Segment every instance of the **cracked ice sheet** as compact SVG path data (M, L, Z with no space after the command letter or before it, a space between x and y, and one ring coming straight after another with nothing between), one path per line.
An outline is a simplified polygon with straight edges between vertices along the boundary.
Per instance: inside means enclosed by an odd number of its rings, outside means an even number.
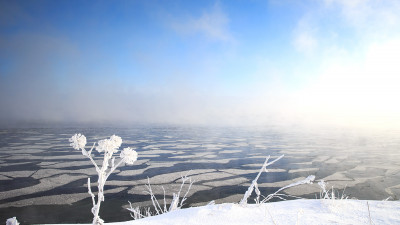
M173 159L175 158L176 159L182 159L193 158L196 156L194 155L182 155L178 156L168 157Z
M48 179L52 177L53 176L62 174L63 175L72 176L76 176L81 174L84 175L88 175L92 176L97 175L97 173L95 169L93 168L89 169L85 169L73 170L51 169L40 169L33 174L32 177L36 179Z
M70 162L42 162L37 165L39 165L43 168L47 168L60 169L78 166L86 166L91 165L93 164L89 161L72 161ZM94 166L93 167L94 169Z
M149 161L147 164L149 165L146 169L156 168L165 167L172 167L176 164L180 162L155 162Z
M247 142L235 142L237 143L233 143L234 146L241 147L245 147L249 145Z
M243 183L248 181L248 179L240 177L238 178L233 178L224 180L216 181L212 181L203 183L203 185L215 187L218 187L226 185L235 185Z
M25 177L29 177L36 171L10 171L8 172L0 172L0 175L3 175L8 177L17 178Z
M181 186L181 183L177 183L165 184L159 185L150 183L154 195L163 195L164 193L163 188L164 188L166 196L172 196L173 193L178 193L179 190ZM128 190L128 194L143 194L148 192L148 190L145 185L135 185L137 186L131 188ZM202 185L193 185L189 191L188 195L187 196L188 198L198 191L200 191L209 190L210 188L206 186ZM182 189L181 196L181 197L187 192L189 185L189 183L185 183L185 184ZM149 198L150 200L150 195Z
M176 149L184 149L195 148L201 146L198 144L180 144L176 145L169 148Z
M61 186L80 179L87 178L87 176L85 175L72 176L63 174L59 176L47 178L45 179L41 179L39 184L23 188L7 191L1 193L0 198L0 199L4 199L18 196L31 194L39 192L51 190L55 188L56 187Z
M291 163L291 165L312 165L312 162L310 161L308 162L303 162L295 163Z
M139 139L135 141L138 141L136 142L143 143L155 143L153 141L146 139Z
M224 151L220 151L219 154L223 154L234 153L239 153L244 151L241 150L222 150Z
M138 141L128 140L123 140L123 144L132 145L134 145L140 143Z
M328 181L326 182L327 186L327 187L331 188L333 187L334 189L343 190L346 188L351 188L363 183L365 183L369 181L374 178L357 178L359 179L349 181L347 180L340 180ZM378 177L373 177L376 178Z
M328 181L354 181L354 179L347 177L344 173L346 172L335 172L335 173L326 177L322 178L323 180Z
M400 168L398 167L388 167L386 172L385 175L386 176L395 176L396 174L400 174Z
M210 172L214 172L216 170L210 169L206 169L204 170L193 170L170 173L157 175L150 178L150 183L151 185L156 184L154 185L161 184L166 184L167 185L174 182L181 182L181 177L187 174L188 174L188 177L192 177L192 175L193 175ZM121 185L126 186L139 185L143 185L148 183L147 177L146 179L137 180L129 181L117 181L113 180L107 181L108 186L109 185ZM146 168L141 171L136 170L124 171L120 173L116 174L119 176L128 176L140 174L143 174L144 171L148 169L149 168Z
M291 180L280 181L268 183L258 183L258 187L272 187L281 188L288 185L305 179L305 177L298 177ZM240 184L240 186L250 187L252 180L247 180L247 182L245 183Z
M348 171L350 172L354 171L358 172L362 172L367 170L367 167L370 167L366 165L357 165L357 166L353 168L350 170Z
M197 159L192 161L192 163L213 163L224 164L228 163L232 160L236 160L238 158L231 158L227 159L203 159L197 160Z
M316 194L316 195L319 199L319 194L321 190L321 189L318 184L314 183L315 184L305 184L296 186L286 189L279 193L283 193L294 196L302 196L312 194Z
M19 147L17 148L24 146L28 147L30 146L26 144L28 143L13 142L15 143L8 143L9 146L8 147L16 148Z
M181 178L181 177L186 175L196 181L208 180L204 178L207 177L211 172L215 172L217 170L211 169L198 169L200 170L195 170L183 171L165 174L157 175L155 176L150 178L150 184L162 184L176 182L180 182ZM138 181L138 183L143 183L147 184L147 179L142 180Z
M303 172L314 172L319 171L319 168L302 168L300 169L292 169L288 171L288 173L292 173Z
M255 167L259 169L260 169L263 164L259 163L254 163L252 164L244 164L241 166L246 167ZM272 171L277 172L286 172L286 169L282 169L276 168L278 169L271 169ZM267 170L269 170L268 168L267 166Z
M38 137L33 137L21 138L21 140L28 141L33 141L44 140L44 137L40 136Z
M255 143L254 148L265 149L269 148L268 147L267 145L260 144L256 144Z
M0 181L3 180L12 180L12 178L5 176L0 174Z
M386 193L387 193L392 197L390 198L394 198L391 196L396 196L396 193L394 192L400 193L400 184L396 185L385 188Z
M7 163L4 165L2 166L7 166L14 165L12 166L18 165L25 166L23 165L30 164L30 162L23 161L25 162L19 162Z
M72 204L76 202L80 201L84 199L90 198L90 196L86 191L85 193L69 194L51 195L42 197L28 198L23 200L12 202L13 206L17 206L19 207L23 206L36 205L57 205ZM106 199L108 194L118 193L127 189L126 187L118 187L120 188L109 189L105 189L105 193Z
M177 151L171 150L164 150L158 149L156 150L148 150L140 152L143 153L147 155L151 155L153 154L157 155L162 154L166 154L170 153L171 154L175 153L176 155Z
M222 146L214 144L204 144L202 145L201 146L201 147L206 148L208 150L218 150L223 148Z
M234 176L232 174L221 171L222 172L208 172L203 174L195 175L190 176L191 178L197 182L211 181L216 179L227 178ZM225 181L225 184L228 184L229 182L230 181Z
M2 153L3 154L7 154L5 153L12 154L16 154L17 156L18 152L19 152L24 155L37 153L41 153L46 151L48 149L42 149L44 148L38 149L31 149L33 148L26 149L14 148L7 147L6 149L0 149Z
M347 158L332 157L332 158L324 162L327 163L336 164L344 160L345 159Z
M200 144L201 146L202 147L211 149L216 148L220 149L222 148L226 148L231 147L233 146L229 144L215 143L210 142L208 143L202 143Z
M161 156L159 155L145 154L144 154L141 152L139 152L138 155L138 157L147 158L158 158Z
M242 198L243 198L244 194L244 193L242 194L236 194L228 196L224 198L219 198L214 200L215 203L217 204L221 204L229 202L230 203L239 203ZM210 203L208 202L198 202L200 203L191 204L192 207L204 206Z
M125 170L120 172L116 171L112 174L115 174L119 176L125 177L137 175L142 174L149 168L143 168L143 169L127 170Z
M260 168L256 169L245 169L247 170L241 169L220 169L220 171L236 175L240 175L252 173L258 173L260 170ZM283 172L282 169L269 169L267 166L268 173L281 172ZM285 169L284 171L286 171Z
M152 144L150 145L145 146L141 149L145 149L147 152L147 149L157 149L161 148L170 147L174 146L174 144Z
M207 159L213 158L217 158L218 156L214 154L208 154L203 157L205 158L209 158Z
M311 161L316 162L324 162L330 158L330 156L319 156L315 158Z
M67 156L66 155L56 156L35 156L27 154L17 154L19 155L15 155L8 157L7 158L7 159L12 160L27 160L25 159L34 160L46 161L55 160L65 160ZM78 160L82 159L82 155L74 154L70 154L72 155L68 155L68 160Z
M30 149L35 150L49 149L50 148L55 147L54 144L46 142L48 143L44 144L46 143L40 143L39 145L39 143L31 145L32 144L26 145L28 144L24 143L19 146L13 147L16 148L17 148L22 151L25 151Z
M265 160L266 158L266 156L264 155L256 155L254 154L246 158L251 159L256 159L261 158ZM275 159L274 157L274 159L270 159L269 161L271 161Z
M183 159L186 158L193 158L204 157L208 155L213 155L213 153L211 152L192 152L188 155L176 156L168 157L171 158Z

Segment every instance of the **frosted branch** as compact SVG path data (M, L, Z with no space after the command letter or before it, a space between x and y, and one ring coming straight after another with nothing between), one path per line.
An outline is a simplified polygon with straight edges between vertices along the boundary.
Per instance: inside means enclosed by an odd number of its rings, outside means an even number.
M124 161L122 158L117 164L118 165L113 166L110 170L106 176L105 180L109 179L108 178L116 168L120 166ZM114 164L114 162L111 163Z
M91 188L90 178L88 178L88 193L91 195L92 199L93 206L97 205L96 204L95 199L95 195L92 193Z
M147 183L146 187L148 190L147 194L148 193L150 195L152 203L156 211L157 215L159 215L161 210L161 214L163 212L162 209L159 204L157 199L153 193L150 182L149 177L148 180L148 185Z
M260 202L260 203L264 203L268 201L274 197L281 191L288 188L300 185L306 184L310 184L315 180L315 176L313 175L311 175L309 176L303 180L290 184L279 189L275 192L274 193L269 195Z
M258 187L257 186L257 182L260 176L263 171L268 172L266 168L267 166L271 165L282 158L285 155L281 155L281 156L271 162L268 163L268 161L270 158L270 156L267 156L265 161L259 172L256 177L252 182L250 186L246 192L245 193L241 201L240 200L240 204L246 204L247 202L247 200L251 195L255 187L257 187L257 190L255 190L259 193Z
M189 180L189 186L187 190L180 203L179 209L180 208L182 207L184 202L187 198L186 197L190 190L194 182L190 177ZM184 183L184 179L182 177L182 182L183 180L181 187L182 187ZM188 179L186 174L185 176L186 180Z

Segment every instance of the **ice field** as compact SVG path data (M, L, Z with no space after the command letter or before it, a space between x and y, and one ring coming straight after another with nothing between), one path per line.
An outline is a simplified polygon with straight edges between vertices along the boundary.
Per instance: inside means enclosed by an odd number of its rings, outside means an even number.
M69 146L68 139L75 133L84 133L88 138L88 146L92 145L92 140L99 140L117 134L123 138L122 147L135 147L139 155L138 159L133 166L119 167L109 178L105 187L105 201L102 205L101 217L107 222L127 221L132 219L126 209L131 201L133 206L151 206L150 197L144 192L148 177L157 197L161 200L164 186L167 199L179 189L181 176L187 174L195 181L188 195L185 207L205 206L213 199L217 203L238 203L265 160L265 156L270 155L274 158L284 153L285 157L268 168L269 173L263 173L258 182L260 191L264 194L268 194L286 185L305 178L309 175L315 175L317 180L323 179L341 194L343 190L348 197L363 200L382 200L389 197L393 200L398 200L400 195L400 140L396 138L400 133L395 131L381 131L373 133L367 133L345 130L317 130L265 128L151 127L140 127L131 129L12 129L0 131L0 215L2 220L15 216L21 223L91 223L91 198L87 192L87 177L96 180L97 173L90 162L79 152ZM284 193L314 200L319 194L320 188L314 184L294 187L284 191Z

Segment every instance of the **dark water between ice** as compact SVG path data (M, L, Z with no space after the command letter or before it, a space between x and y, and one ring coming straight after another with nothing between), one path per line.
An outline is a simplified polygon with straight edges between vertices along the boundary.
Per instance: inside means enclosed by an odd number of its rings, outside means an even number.
M340 129L323 129L313 130L297 128L227 128L191 127L139 127L131 129L100 128L92 129L14 129L0 130L0 222L14 216L22 223L90 223L92 218L90 211L92 204L86 186L88 176L93 181L97 180L96 173L89 161L80 152L69 147L68 139L75 133L83 133L87 137L88 145L114 134L123 137L123 147L135 147L139 154L138 161L132 166L120 166L109 179L105 188L105 201L102 205L101 217L107 222L122 221L131 219L127 209L129 200L135 206L150 206L150 197L144 193L148 177L158 198L162 199L162 186L166 189L168 202L173 192L178 192L180 184L180 176L188 173L196 181L189 193L185 207L204 205L214 199L216 203L231 202L238 202L268 155L274 158L285 153L285 157L270 167L269 173L262 174L258 182L260 191L265 195L269 194L283 186L310 175L315 175L317 180L323 179L342 193L345 186L345 194L351 198L381 200L390 197L398 201L400 194L400 131L379 131L370 132ZM290 188L284 193L313 199L319 192L318 184ZM100 164L100 156L97 152L97 159Z

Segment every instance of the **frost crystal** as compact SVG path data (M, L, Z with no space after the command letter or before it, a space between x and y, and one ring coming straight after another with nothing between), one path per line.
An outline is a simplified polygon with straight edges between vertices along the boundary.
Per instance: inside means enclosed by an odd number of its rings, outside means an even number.
M128 148L124 148L120 155L120 156L124 161L127 164L132 165L137 159L138 154L137 153L135 150L129 147Z
M113 134L110 138L110 141L117 147L115 148L119 148L121 146L122 142L122 141L121 137L114 135Z
M85 136L79 133L80 134L76 134L72 136L69 140L71 142L70 147L71 145L74 149L78 150L84 148L86 144L87 143L86 138Z
M101 153L103 151L107 153L112 154L117 152L122 143L122 141L121 137L114 135L113 135L108 139L101 140L98 142L98 146L96 148L97 151Z
M19 225L19 223L16 218L17 217L15 217L7 219L6 224L7 225Z

